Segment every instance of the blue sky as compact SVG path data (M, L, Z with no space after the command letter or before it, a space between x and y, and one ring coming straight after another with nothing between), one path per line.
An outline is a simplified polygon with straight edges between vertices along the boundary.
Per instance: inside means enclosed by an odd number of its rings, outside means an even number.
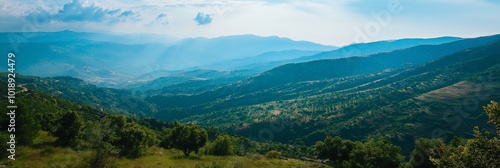
M148 0L98 0L94 1L78 0L28 0L20 2L16 0L5 0L0 3L0 31L6 32L13 31L52 31L69 30L91 32L138 33L162 34L181 38L192 37L213 37L242 34L254 34L262 36L275 36L286 37L296 40L305 40L324 44L340 46L356 42L364 42L411 37L428 37L449 36L472 37L500 33L500 2L496 0L335 0L277 0L273 1L267 0L262 1L254 0Z

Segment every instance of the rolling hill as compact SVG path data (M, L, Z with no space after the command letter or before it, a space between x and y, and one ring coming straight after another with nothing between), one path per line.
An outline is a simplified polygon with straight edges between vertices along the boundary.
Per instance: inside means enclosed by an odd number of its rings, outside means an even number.
M376 54L363 57L354 57L338 59L312 61L310 62L284 65L265 72L253 77L222 87L216 90L209 91L193 95L153 95L145 100L159 105L164 110L158 114L172 119L181 118L205 111L214 109L227 108L261 103L271 101L284 100L296 98L302 96L307 96L346 89L390 75L397 73L394 69L403 68L425 63L438 58L443 57L458 51L490 43L500 39L500 36L491 36L472 39L467 39L439 45L424 45L396 51ZM377 76L369 75L372 73L377 73L382 71L383 76ZM193 109L178 113L178 108L182 108ZM337 82L335 86L328 86L332 84L324 81ZM208 107L208 109L202 110L197 108ZM175 109L172 113L168 109Z

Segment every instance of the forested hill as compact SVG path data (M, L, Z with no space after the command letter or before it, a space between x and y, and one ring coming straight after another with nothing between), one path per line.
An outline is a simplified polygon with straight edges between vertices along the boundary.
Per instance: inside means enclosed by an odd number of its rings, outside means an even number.
M463 50L454 54L420 65L388 70L361 75L325 80L292 83L270 91L266 96L272 96L273 91L285 95L293 95L297 93L308 94L315 93L310 96L301 96L288 100L280 100L261 103L254 105L231 107L217 106L217 102L200 107L190 107L195 110L188 114L198 114L181 120L216 127L249 137L258 137L257 132L274 127L283 128L273 133L272 140L281 142L301 144L311 144L329 135L339 135L344 138L360 140L369 137L384 137L403 147L403 151L407 154L413 149L413 141L419 137L425 137L444 136L446 140L450 140L454 136L472 136L472 131L456 131L460 130L472 130L473 125L479 125L483 128L492 128L484 124L487 119L480 107L488 103L489 99L500 100L500 41L475 48ZM459 111L466 111L464 115L456 116ZM231 101L232 96L225 101ZM287 87L293 91L286 91ZM173 111L171 115L178 114ZM160 112L161 115L169 114Z
M140 92L118 89L98 87L92 84L90 84L80 79L65 76L59 77L46 78L42 77L28 76L17 74L16 79L17 84L32 90L42 91L77 103L91 107L100 111L128 114L138 116L144 116L148 115L151 116L156 111L155 106L142 100ZM7 82L7 76L5 72L0 72L0 79Z
M500 35L468 39L439 45L425 45L391 52L376 54L364 57L354 57L338 59L313 61L304 63L284 65L258 75L218 89L198 94L190 95L154 95L146 99L148 102L152 102L160 106L162 110L158 113L160 118L169 119L177 119L208 111L209 112L214 110L255 104L273 101L285 100L298 98L302 96L310 96L318 94L341 90L377 80L398 73L395 70L424 63L456 52L490 43L500 39ZM383 73L380 75L371 75L374 73ZM187 108L183 110L179 110L179 108ZM324 82L330 82L328 85Z

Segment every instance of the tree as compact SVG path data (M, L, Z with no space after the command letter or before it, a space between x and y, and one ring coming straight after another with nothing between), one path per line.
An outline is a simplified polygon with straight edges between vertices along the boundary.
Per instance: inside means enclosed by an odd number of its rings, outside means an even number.
M137 158L143 156L146 152L148 148L156 144L158 140L157 135L150 129L140 125L135 122L127 122L126 117L122 115L108 115L100 121L101 128L99 133L94 133L95 138L101 138L102 140L99 145L97 145L99 152L98 154L103 156L112 155L110 156L117 155L129 158ZM99 159L97 159L95 163L99 163Z
M185 156L189 156L190 153L194 151L196 153L198 153L199 149L206 144L208 137L207 131L205 129L197 127L196 125L179 125L175 127L174 127L171 133L168 137L168 140L170 140L170 145L171 143L172 147L183 151Z
M500 167L500 160L498 160L498 156L500 156L500 143L498 138L489 139L481 134L477 125L474 129L474 134L475 138L467 140L464 144L457 146L447 145L440 145L437 151L444 151L440 152L430 151L434 154L439 157L431 157L430 160L438 167Z
M372 140L367 141L369 142L361 143L357 143L354 148L350 154L349 167L369 167L373 168L377 167L390 168L395 168L399 167L404 158L400 153L401 148L390 143L390 142L383 140L376 141Z
M100 123L102 126L101 130L103 135L102 140L104 142L106 142L115 145L120 139L119 135L118 134L120 131L126 124L127 123L126 118L124 115L109 115L101 119Z
M164 129L163 130L161 136L160 142L159 146L163 148L168 149L172 148L172 143L170 139L172 133L172 129L170 128L166 128Z
M207 148L207 153L213 155L221 156L225 156L234 155L235 147L233 138L227 135L219 135L214 142L209 144Z
M69 146L75 146L82 129L83 124L83 120L82 119L78 113L73 111L72 111L65 113L59 121L60 125L59 126L55 132L55 136L57 136L56 144L66 147Z
M482 134L477 125L474 129L474 139L469 139L465 141L452 142L449 146L441 142L438 147L430 148L430 152L433 156L430 157L431 162L438 167L500 167L500 161L498 158L500 155L500 141L498 137L490 139ZM483 107L489 118L488 123L495 124L497 133L497 135L500 135L500 106L496 101L491 101L491 103Z
M39 123L35 120L32 113L27 110L23 108L18 108L16 111L16 121L15 125L16 139L20 145L30 145L32 144L34 139L39 135L39 132L41 128Z
M444 143L440 140L436 139L432 139L420 138L415 143L415 148L411 156L410 161L408 166L416 168L431 168L436 167L429 158L431 157L435 158L439 156L435 155L432 155L430 150L434 150L438 149L439 145L439 144Z
M499 137L500 135L500 105L499 103L492 100L488 105L483 107L489 117L489 119L488 123L494 124L496 126L497 134Z
M10 148L8 143L4 143L7 142L10 140L10 133L9 133L5 131L0 131L0 142L4 142L0 145L1 148L5 150L5 149L9 149ZM2 152L1 154L0 152L0 157L4 158L8 158L6 157L11 153L9 152Z
M318 158L325 159L329 159L331 163L335 166L341 166L343 162L348 161L350 157L350 154L354 147L355 147L355 143L349 140L344 140L337 136L337 137L333 138L329 136L328 135L323 142L319 141L315 144L315 148L318 153Z
M136 123L127 123L119 132L120 140L116 144L116 145L120 151L120 155L129 158L136 158L140 157L144 155L147 149L157 143L157 139L155 133L149 129Z

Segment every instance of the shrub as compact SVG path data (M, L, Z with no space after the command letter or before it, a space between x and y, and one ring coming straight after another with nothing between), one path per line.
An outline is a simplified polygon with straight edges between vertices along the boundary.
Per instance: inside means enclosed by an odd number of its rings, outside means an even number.
M268 152L267 151L266 158L273 159L279 159L281 157L281 153L275 150L272 150Z

